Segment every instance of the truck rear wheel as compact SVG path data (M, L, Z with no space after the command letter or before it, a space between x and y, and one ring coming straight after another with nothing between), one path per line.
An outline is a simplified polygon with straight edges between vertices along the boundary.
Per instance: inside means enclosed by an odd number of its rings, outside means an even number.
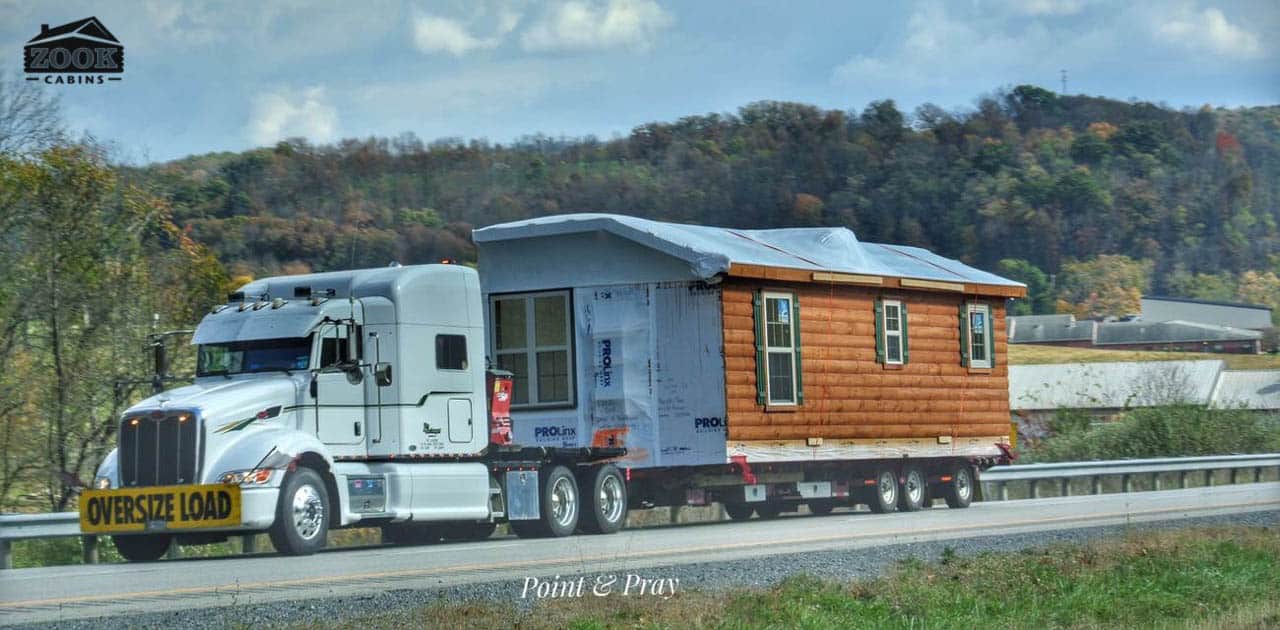
M920 467L913 465L909 465L904 468L902 478L902 485L899 498L899 509L904 512L917 511L921 509L927 496L927 484L925 476Z
M516 520L510 522L512 531L522 538L543 537L561 537L571 535L577 527L579 519L580 494L575 477L563 466L555 466L541 479L540 495L540 518L536 520Z
M285 555L308 555L324 547L326 543L329 514L329 499L324 482L319 473L310 468L300 467L287 475L281 487L275 521L268 532L273 545L277 551Z
M779 517L783 510L783 505L777 501L767 501L756 505L755 509L757 516L761 519L773 519Z
M611 464L588 468L579 480L579 487L584 489L586 500L585 509L581 516L579 526L584 533L593 534L611 534L620 530L625 524L627 516L627 490L625 480L617 467Z
M958 509L968 507L972 501L975 487L973 469L967 465L960 465L953 470L951 481L945 484L943 494L948 507Z
M882 468L876 471L875 485L871 489L871 495L868 500L868 504L872 512L879 513L889 513L897 510L899 487L897 472L891 468Z
M172 535L159 534L161 535L119 535L113 536L113 542L121 555L130 562L151 562L156 561L163 557L172 543Z

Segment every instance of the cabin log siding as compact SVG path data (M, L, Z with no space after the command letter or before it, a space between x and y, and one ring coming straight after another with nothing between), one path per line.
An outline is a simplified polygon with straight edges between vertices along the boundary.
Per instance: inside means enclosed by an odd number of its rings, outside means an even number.
M726 399L729 441L829 439L833 440L1003 436L1009 433L1008 374L1004 300L999 297L838 283L795 283L727 278L722 289ZM792 292L799 298L804 404L771 409L756 402L756 356L752 296L759 289ZM904 366L886 366L876 362L874 305L877 298L900 299L907 305L910 359ZM991 306L995 364L991 369L970 369L961 364L959 304L963 301L983 302Z

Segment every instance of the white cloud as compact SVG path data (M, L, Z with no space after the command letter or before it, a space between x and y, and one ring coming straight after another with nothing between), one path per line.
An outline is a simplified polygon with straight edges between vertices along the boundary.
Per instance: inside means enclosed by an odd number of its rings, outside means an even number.
M294 98L284 92L279 92L262 95L255 99L248 130L249 139L257 145L268 145L289 137L304 137L313 142L322 143L334 140L337 133L338 117L336 108L326 102L324 88L318 86L305 89Z
M1027 15L1038 16L1056 16L1073 15L1079 13L1086 4L1085 0L1010 0L1009 5L1015 12Z
M1198 12L1186 8L1174 17L1162 16L1155 29L1156 36L1166 42L1212 52L1219 55L1241 59L1254 59L1264 55L1263 47L1257 35L1244 28L1231 23L1219 9L1211 7Z
M556 4L525 32L520 40L523 48L530 51L573 51L624 48L647 51L653 44L658 32L670 26L675 19L652 0L610 0L591 2L584 0L567 0Z
M413 36L416 47L421 51L427 53L446 52L456 57L460 57L474 50L494 48L501 42L501 38L479 38L472 35L462 23L452 19L430 15L419 15L413 19Z

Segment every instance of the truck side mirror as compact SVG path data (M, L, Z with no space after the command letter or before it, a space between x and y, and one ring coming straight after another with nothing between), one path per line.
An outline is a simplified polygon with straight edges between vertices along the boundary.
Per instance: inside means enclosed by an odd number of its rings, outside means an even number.
M392 384L392 367L391 363L381 362L375 365L374 374L375 372L375 379L378 386L383 387L388 386Z

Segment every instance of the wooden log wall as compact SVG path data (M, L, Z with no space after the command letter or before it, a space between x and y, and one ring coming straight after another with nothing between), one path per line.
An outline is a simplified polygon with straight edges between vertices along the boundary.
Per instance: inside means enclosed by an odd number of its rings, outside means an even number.
M729 441L831 439L876 439L1001 436L1009 433L1008 374L1004 298L816 283L760 285L757 281L728 279L722 291L728 434ZM804 403L790 408L757 405L755 339L752 300L755 290L760 289L796 292L799 302ZM961 364L959 307L964 300L990 304L995 335L995 368L971 369ZM905 366L885 366L876 362L874 303L879 297L903 300L907 310L909 361Z

